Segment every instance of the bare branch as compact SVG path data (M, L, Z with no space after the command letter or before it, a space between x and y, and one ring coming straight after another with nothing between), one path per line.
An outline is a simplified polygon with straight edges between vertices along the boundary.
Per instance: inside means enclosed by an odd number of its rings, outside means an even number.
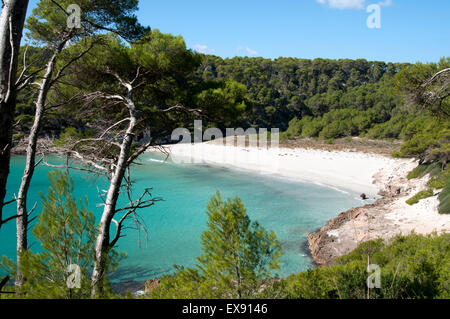
M49 167L55 168L70 169L87 172L90 173L97 175L100 175L104 177L108 180L110 180L110 176L101 171L96 170L83 167L78 167L66 164L67 165L55 165L44 161L44 164Z
M194 113L198 115L199 115L203 112L202 111L201 109L191 109L186 107L182 105L177 105L164 109L159 109L153 113L166 113L174 111L180 111L190 113Z
M77 100L78 99L80 99L82 95L81 94L77 94L75 95L74 95L69 99L63 102L57 104L46 106L45 107L45 111L47 111L51 109L57 108L71 103Z
M19 217L20 216L16 215L3 220L0 220L0 227L5 224Z
M129 216L133 214L136 225L139 231L142 227L146 233L147 231L145 225L141 222L136 214L136 210L147 208L153 206L157 202L162 200L158 198L153 198L150 192L150 189L146 189L141 195L139 199L133 202L128 206L115 210L115 214L119 213L123 211L127 211L121 218L119 222L113 219L112 221L116 224L117 228L116 234L114 238L110 243L110 247L114 247L118 240L123 237L122 232L124 226L124 222L128 219ZM144 200L147 195L151 197L149 200ZM127 192L130 193L130 188L128 188Z
M3 292L2 290L6 285L9 282L10 278L11 277L7 276L1 280L0 283L0 294L15 294L15 292ZM3 4L3 1L2 2Z
M61 67L55 76L51 83L52 84L59 80L60 78L64 76L64 71L70 66L74 63L79 60L90 51L93 47L95 43L93 40L88 48L82 51L81 53L70 60L63 66Z
M4 149L0 151L0 155L2 156L6 153L8 149L10 144L6 144L8 145L5 145Z
M126 98L118 94L114 95L111 95L100 91L96 91L85 95L85 99L92 101L96 99L101 98L109 100L117 100L123 102L127 99Z
M26 45L23 58L23 68L21 73L17 79L16 84L17 87L17 83L21 81L27 69L27 67L26 58L29 46L27 45Z
M428 80L421 85L421 87L425 88L437 80L442 78L442 77L446 75L446 73L450 73L450 68L447 68L440 71L435 74ZM448 81L449 80L448 76L444 78L444 79Z
M17 199L12 199L14 200L11 200L7 202L1 204L2 206L3 207L4 207L17 201Z
M12 93L13 87L12 79L13 75L14 65L14 59L12 58L10 60L10 64L9 69L7 91L5 95L4 101L8 101L9 100ZM11 57L15 56L15 50L13 37L12 20L10 16L9 19L9 34L11 50Z

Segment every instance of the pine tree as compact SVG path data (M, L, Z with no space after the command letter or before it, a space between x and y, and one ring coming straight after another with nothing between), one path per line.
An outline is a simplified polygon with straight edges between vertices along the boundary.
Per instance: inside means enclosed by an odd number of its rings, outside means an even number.
M156 298L251 298L261 287L262 281L271 277L273 271L279 269L279 260L281 253L281 246L274 232L269 232L256 222L251 221L240 198L229 199L224 203L219 192L212 198L207 207L207 214L209 218L207 224L207 230L202 233L202 249L203 253L198 259L199 264L193 269L189 268L177 267L177 273L173 276L164 277L161 283L161 287L153 292L152 296Z
M33 229L33 233L42 248L43 252L39 253L26 252L23 256L23 264L21 269L27 280L20 289L21 297L28 298L55 298L74 299L89 298L91 286L90 276L95 258L96 221L93 213L89 210L87 198L77 201L73 196L74 182L67 172L54 171L49 173L50 185L47 195L41 194L43 207L42 212L39 217L39 221ZM119 254L112 250L109 259L109 271L117 266Z

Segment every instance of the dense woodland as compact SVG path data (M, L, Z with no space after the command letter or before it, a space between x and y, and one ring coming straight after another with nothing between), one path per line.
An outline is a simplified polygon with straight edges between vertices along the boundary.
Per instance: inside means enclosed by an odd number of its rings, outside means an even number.
M381 62L371 62L363 59L357 60L339 60L319 59L311 60L292 58L280 58L273 60L260 58L237 57L230 59L224 59L213 56L203 56L202 64L197 71L204 80L218 80L231 78L245 85L253 102L252 112L243 118L244 125L253 125L263 127L278 127L282 130L286 130L290 121L295 117L300 118L308 116L318 117L336 109L349 108L363 111L369 109L375 108L389 112L396 106L395 95L387 89L393 78L406 64L397 64Z
M199 54L188 49L182 37L168 34L140 25L135 16L138 0L78 1L82 9L81 28L68 27L66 7L73 1L40 0L24 25L27 0L5 0L0 21L0 55L2 68L0 86L1 117L0 138L0 227L6 223L16 223L17 257L14 261L4 258L0 265L7 274L0 282L0 296L14 296L20 298L77 298L116 297L111 290L108 277L117 267L123 255L115 249L131 221L139 231L145 226L139 214L157 203L148 189L138 197L133 192L132 166L145 151L167 141L173 129L179 127L191 128L194 119L202 119L211 127L280 127L284 139L317 138L332 142L337 138L357 136L373 139L398 139L404 142L400 151L393 156L418 158L421 165L407 177L416 178L430 174L429 189L416 195L407 202L412 205L423 198L440 195L440 213L450 213L450 182L447 164L450 151L449 57L430 64L399 64L358 60L343 60L279 58L275 60L243 57L228 59ZM150 295L155 298L240 298L252 296L276 298L449 298L448 235L399 237L389 244L378 241L366 244L331 266L291 276L288 280L273 280L278 267L281 248L275 234L249 219L240 198L222 200L219 192L207 206L208 229L202 236L203 252L195 269L176 268L176 273L163 279L162 285ZM34 172L42 162L38 157L49 150L68 157L67 164L49 175L51 186L47 194L42 194L43 209L39 213L27 205L27 196ZM73 168L105 178L108 182L107 190L98 192L103 204L100 220L96 220L86 203L72 197L74 185L69 173ZM388 270L390 287L371 295L364 288L368 254ZM6 190L12 146L26 153L26 164L19 190ZM67 286L67 260L76 260L82 271L82 287L75 289ZM40 254L35 254L27 242L31 232L45 250ZM120 195L129 199L123 208L118 205ZM28 45L20 47L23 27ZM44 137L49 137L50 145L41 143Z

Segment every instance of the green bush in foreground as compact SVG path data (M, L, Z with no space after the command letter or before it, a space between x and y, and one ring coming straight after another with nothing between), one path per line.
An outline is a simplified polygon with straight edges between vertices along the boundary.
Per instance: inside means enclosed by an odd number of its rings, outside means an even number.
M207 229L202 235L202 248L203 254L199 257L197 266L193 268L176 267L177 273L172 276L165 276L161 281L161 286L152 292L151 297L165 299L218 298L253 298L260 287L260 282L271 276L273 271L278 269L281 252L281 247L274 232L268 232L256 222L252 222L248 216L242 202L239 198L232 200L222 201L221 194L217 193L208 204L207 209L208 218Z
M416 234L412 234L408 236L399 236L386 243L382 239L364 243L351 253L336 260L332 266L315 269L293 275L274 284L263 292L259 297L266 298L311 299L340 299L391 298L398 299L411 298L450 298L450 234L421 236ZM367 284L368 273L366 271L368 264L368 253L370 257L370 263L378 265L381 270L381 289L373 288L368 293Z

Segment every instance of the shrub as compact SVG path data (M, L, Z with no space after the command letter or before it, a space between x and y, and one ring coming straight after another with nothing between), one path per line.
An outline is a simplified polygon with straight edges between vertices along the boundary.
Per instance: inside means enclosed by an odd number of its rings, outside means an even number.
M446 185L439 195L439 197L438 197L440 202L439 211L440 214L450 214L450 182L448 179Z
M418 193L414 196L406 201L407 204L413 206L411 205L417 204L420 200L431 197L434 195L434 191L431 189L426 189L428 190L424 190Z
M351 253L336 260L333 265L295 274L272 285L262 293L260 297L271 298L308 299L341 299L352 298L356 299L375 298L392 298L396 299L415 298L448 298L450 294L450 277L449 273L450 259L450 234L444 234L440 236L434 234L426 236L412 234L408 236L398 236L389 241L384 241L380 239L363 243ZM378 265L381 270L381 289L371 289L369 295L367 288L367 278L368 254L370 258L370 263Z

